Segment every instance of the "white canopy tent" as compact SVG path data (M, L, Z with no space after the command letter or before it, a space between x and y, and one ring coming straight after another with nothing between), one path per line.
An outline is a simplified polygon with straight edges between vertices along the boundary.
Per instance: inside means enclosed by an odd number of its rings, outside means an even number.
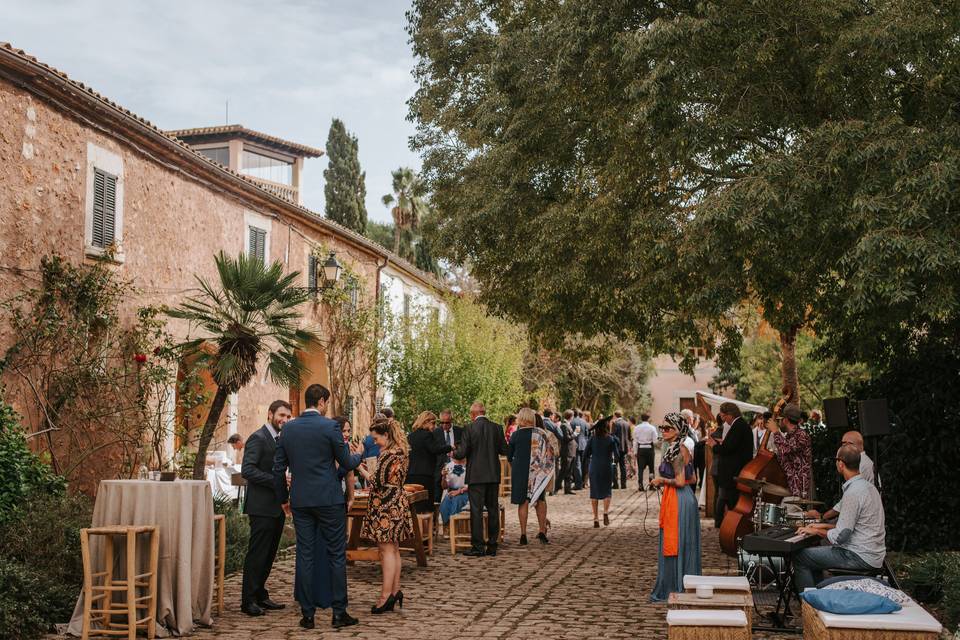
M729 398L708 392L702 391L696 391L696 397L698 406L706 405L710 407L711 414L715 415L722 403L731 402L738 406L744 412L750 412L761 413L770 410L766 407Z

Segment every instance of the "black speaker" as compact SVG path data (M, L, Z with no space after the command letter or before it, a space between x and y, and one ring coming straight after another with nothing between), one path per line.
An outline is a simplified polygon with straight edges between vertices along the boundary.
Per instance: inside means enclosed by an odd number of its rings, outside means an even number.
M861 431L863 437L876 436L882 436L890 433L890 424L887 401L884 399L870 399L858 401L858 409Z
M842 397L840 398L829 398L824 400L823 403L825 422L829 429L836 429L847 428L849 425L847 403L847 399Z

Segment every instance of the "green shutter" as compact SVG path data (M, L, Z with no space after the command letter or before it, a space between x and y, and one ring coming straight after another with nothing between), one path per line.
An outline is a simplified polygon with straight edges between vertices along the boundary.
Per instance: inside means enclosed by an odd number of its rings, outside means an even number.
M94 168L94 176L92 241L92 245L99 248L107 248L115 242L116 222L116 177L99 169Z

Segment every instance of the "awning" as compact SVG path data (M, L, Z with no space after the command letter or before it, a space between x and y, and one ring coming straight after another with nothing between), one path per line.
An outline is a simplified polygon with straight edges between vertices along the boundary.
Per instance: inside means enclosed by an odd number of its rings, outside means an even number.
M716 414L721 404L727 402L731 402L736 405L744 412L762 413L769 410L767 407L753 404L729 398L708 392L702 391L696 391L697 407L709 406L711 413L711 417Z

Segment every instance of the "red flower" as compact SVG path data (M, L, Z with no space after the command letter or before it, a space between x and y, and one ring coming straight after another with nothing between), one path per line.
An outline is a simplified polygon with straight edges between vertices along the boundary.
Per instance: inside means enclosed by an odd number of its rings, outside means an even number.
M146 362L148 357L144 354L140 353L136 353L134 356L134 359L136 362L141 364Z

